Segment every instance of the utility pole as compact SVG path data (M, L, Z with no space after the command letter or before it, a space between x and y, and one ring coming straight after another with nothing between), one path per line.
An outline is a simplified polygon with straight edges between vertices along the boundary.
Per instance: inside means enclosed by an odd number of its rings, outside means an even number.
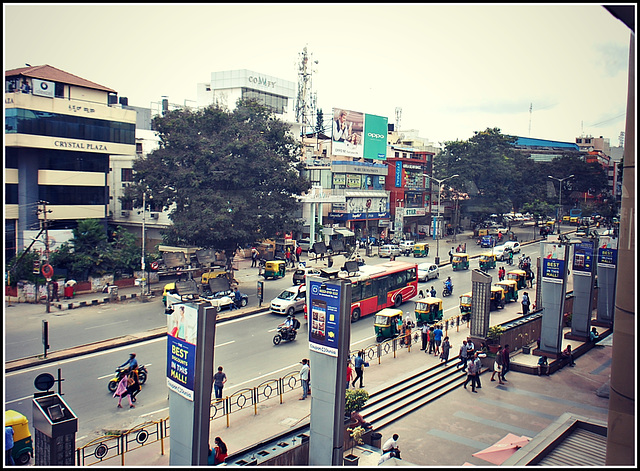
M145 275L145 230L146 208L146 189L143 193L143 205L142 212L143 210L142 216L143 214L142 221L142 240L141 247L142 245L141 262L142 278L141 282L142 296L143 298L145 294L145 280L146 282Z
M42 211L43 215L43 226L45 233L45 249L46 265L49 265L49 261L50 253L49 245L48 228L47 213L52 212L52 211L46 209L47 201L41 201L38 203L42 204L43 208L42 210L38 209L38 212ZM46 312L50 313L51 296L50 289L50 279L46 279L47 301L46 308Z

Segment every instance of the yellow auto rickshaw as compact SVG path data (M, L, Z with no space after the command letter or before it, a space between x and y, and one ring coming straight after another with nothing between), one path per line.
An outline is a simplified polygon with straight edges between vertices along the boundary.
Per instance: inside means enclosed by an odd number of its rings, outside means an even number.
M173 282L165 284L163 291L162 301L165 306L166 306L167 295L170 293L175 294L176 292L176 287L175 282Z
M223 276L226 276L226 270L222 267L211 267L207 272L202 274L201 281L202 285L208 286L209 282L209 279L215 278Z
M426 243L417 243L414 245L413 252L413 256L416 257L424 257L428 256L429 249L429 245Z
M458 270L467 269L469 268L469 257L467 253L457 253L453 254L452 265L454 271Z
M275 260L271 261L267 261L265 265L263 275L266 280L270 277L274 279L280 278L285 276L286 266L286 262L283 260Z
M14 434L13 438L14 444L12 451L12 455L14 462L18 465L26 465L33 456L33 445L30 431L28 425L28 419L22 414L13 410L5 410L5 427L9 426L13 428Z
M374 323L374 328L377 342L381 342L386 339L397 337L399 334L399 326L402 322L403 311L401 309L389 308L385 308L375 314Z
M517 281L513 280L504 280L496 283L496 285L501 287L505 293L505 302L518 301L518 292Z
M503 309L506 303L505 298L505 294L501 286L491 286L490 310L499 309Z
M468 292L461 295L460 294L460 298L459 305L461 314L467 313L471 312L472 294L472 292Z
M520 289L526 288L526 271L518 269L514 269L510 271L506 275L507 280L515 280L517 283L517 288Z
M421 326L425 323L430 324L443 319L443 301L441 298L433 297L428 297L421 299L415 301L415 314L417 325Z
M479 268L482 270L486 270L491 269L496 267L496 255L492 253L485 253L480 255L479 262Z

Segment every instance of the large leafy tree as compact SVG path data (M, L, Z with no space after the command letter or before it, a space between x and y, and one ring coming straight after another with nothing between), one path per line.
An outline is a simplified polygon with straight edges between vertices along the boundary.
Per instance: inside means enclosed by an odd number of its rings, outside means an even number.
M238 246L274 236L280 232L294 229L298 223L293 216L298 207L296 196L310 189L310 183L300 175L300 146L291 134L289 125L272 116L268 109L253 100L239 100L235 109L231 112L216 104L199 110L175 110L153 120L153 127L159 134L161 146L146 157L135 162L134 167L136 184L128 188L125 199L131 199L136 207L142 207L142 192L146 190L155 203L170 211L169 216L173 224L164 233L166 242L175 245L188 245L231 251Z

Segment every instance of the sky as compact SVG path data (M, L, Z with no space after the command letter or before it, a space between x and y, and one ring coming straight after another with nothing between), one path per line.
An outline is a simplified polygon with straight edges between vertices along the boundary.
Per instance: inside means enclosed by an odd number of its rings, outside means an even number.
M171 103L194 106L197 83L209 82L213 71L246 69L294 82L298 81L298 59L305 46L314 61L313 90L326 118L334 107L388 117L390 123L396 123L396 108L402 108L400 130L414 130L435 144L472 138L474 132L496 127L506 134L567 142L584 135L609 138L612 146L618 146L620 132L625 130L630 30L598 4L343 4L339 3L181 4L17 4L4 4L4 70L46 64L115 90L133 106L150 107L166 95Z

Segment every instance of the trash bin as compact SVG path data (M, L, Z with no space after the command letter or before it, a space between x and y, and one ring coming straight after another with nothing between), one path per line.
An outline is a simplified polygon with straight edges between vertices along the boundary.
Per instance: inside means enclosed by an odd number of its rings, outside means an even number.
M381 448L382 433L374 432L371 435L371 446L375 448Z
M525 354L530 354L531 347L528 345L526 345L522 347L522 353Z
M63 399L56 392L33 399L32 415L35 432L35 466L75 465L75 437L78 427L77 423L78 419Z
M117 300L118 296L118 286L109 286L108 289L110 300L113 301Z

